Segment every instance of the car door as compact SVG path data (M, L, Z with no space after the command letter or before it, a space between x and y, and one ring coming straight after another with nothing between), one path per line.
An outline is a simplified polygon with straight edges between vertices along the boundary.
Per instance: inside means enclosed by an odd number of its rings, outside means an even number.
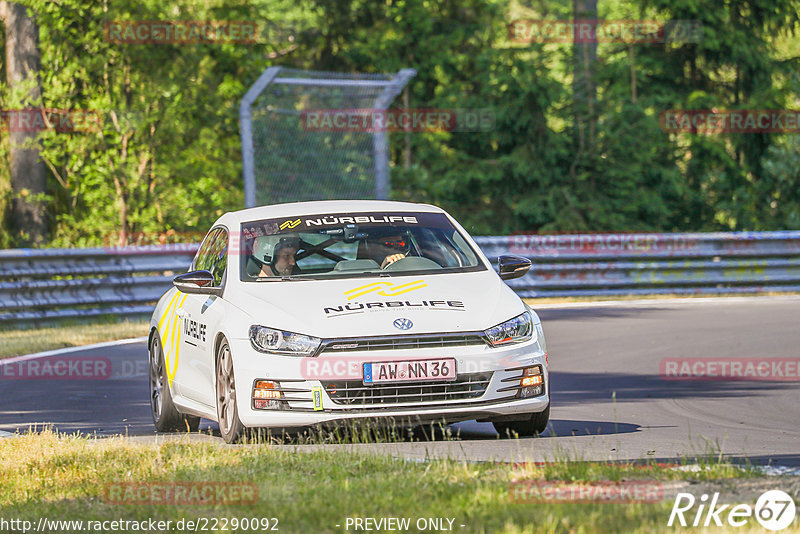
M214 372L214 336L224 315L224 303L221 297L214 295L205 295L189 294L181 307L182 316L180 320L180 357L177 363L177 372L178 392L182 396L210 407L215 407ZM214 276L214 286L223 288L227 271L227 257L229 233L224 227L216 227L210 231L204 240L193 262L192 270L209 270Z

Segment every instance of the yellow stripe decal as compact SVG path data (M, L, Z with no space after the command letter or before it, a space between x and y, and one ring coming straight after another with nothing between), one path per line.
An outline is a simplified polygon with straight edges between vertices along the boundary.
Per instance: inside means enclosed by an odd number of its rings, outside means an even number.
M392 296L401 294L418 289L423 287L427 287L427 284L422 280L418 280L409 283L397 286L391 289L384 289L378 292L377 295L388 296Z
M345 292L344 295L351 295L346 298L350 300L379 289L377 286L383 285L390 284L389 282L377 282L361 286Z
M170 333L170 320L174 311L174 306L181 293L177 293L169 303L160 321L158 327L161 334L161 343L164 356L165 364L167 364L169 360L169 345L168 341Z
M378 295L385 296L393 296L398 295L422 288L428 285L421 279L393 287L391 282L377 282L357 287L348 291L344 292L348 300L352 300L363 295L376 291Z
M167 368L168 381L171 386L176 375L179 361L180 343L182 331L182 324L183 318L177 315L175 315L173 323L172 336L173 336L172 345L174 349L174 365L168 365ZM189 294L184 294L177 307L177 309L181 309Z
M167 364L166 368L169 385L171 386L174 380L177 369L178 361L178 345L180 338L180 318L176 314L173 319L173 323L171 345L174 351L175 356L174 361L174 365Z
M165 309L165 311L160 320L158 324L158 328L159 332L162 332L162 328L165 321L169 315L170 309L174 303L180 295L180 292L176 292L176 294L172 298ZM163 341L162 344L163 347Z

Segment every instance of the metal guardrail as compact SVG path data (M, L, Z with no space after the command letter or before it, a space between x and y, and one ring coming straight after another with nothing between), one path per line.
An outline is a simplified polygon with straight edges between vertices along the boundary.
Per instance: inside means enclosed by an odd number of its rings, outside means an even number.
M669 294L704 294L800 291L800 231L776 232L637 234L515 235L503 237L483 237L476 240L488 257L509 253L533 259L534 266L526 276L508 283L521 297Z
M199 244L176 244L172 245L116 247L79 249L34 249L0 250L0 323L106 315L143 315L152 313L155 301L170 287L173 275L186 271L197 249Z
M531 258L535 264L526 276L508 282L521 297L659 294L698 294L800 291L800 231L778 232L679 234L626 234L518 235L476 238L477 243L490 258L510 254ZM187 270L198 244L81 249L36 249L0 250L0 323L102 315L143 315L151 313L155 301L170 287L172 276Z

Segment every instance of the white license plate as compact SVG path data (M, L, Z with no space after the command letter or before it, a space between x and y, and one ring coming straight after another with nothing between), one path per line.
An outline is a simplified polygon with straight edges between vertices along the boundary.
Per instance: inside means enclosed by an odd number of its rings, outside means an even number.
M421 360L363 363L363 384L368 385L388 383L431 381L452 381L456 379L456 362L454 358L442 358Z

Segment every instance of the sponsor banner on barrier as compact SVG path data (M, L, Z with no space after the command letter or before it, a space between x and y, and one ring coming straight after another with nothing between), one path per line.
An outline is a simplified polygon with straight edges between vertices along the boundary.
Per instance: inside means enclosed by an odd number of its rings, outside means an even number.
M778 381L785 382L800 381L800 358L755 358L751 357L733 358L726 357L714 358L675 358L663 358L660 363L660 374L662 378L670 380L689 380L746 381Z

